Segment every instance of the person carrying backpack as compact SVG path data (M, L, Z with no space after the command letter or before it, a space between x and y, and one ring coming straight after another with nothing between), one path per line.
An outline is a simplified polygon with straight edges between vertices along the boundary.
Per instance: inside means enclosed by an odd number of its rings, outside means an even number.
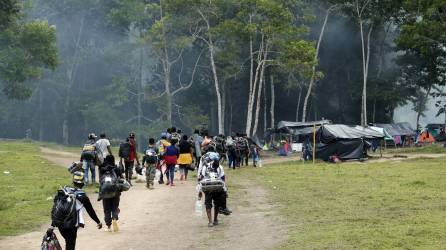
M146 169L145 174L146 172L146 187L149 189L153 189L154 185L154 180L156 173L156 167L159 161L158 154L158 150L155 144L155 139L153 138L149 138L149 143L148 147L144 156L143 155L142 163Z
M84 185L84 174L79 171L73 173L73 187L66 186L58 192L54 199L54 204L51 213L51 219L52 221L51 226L47 231L47 235L51 235L55 227L58 227L60 233L65 240L66 246L65 250L74 250L76 245L77 233L79 227L84 227L84 223L83 210L85 209L90 217L97 223L97 228L102 229L102 224L92 206L90 200L87 195L82 189Z
M177 147L176 148L177 140L173 139L170 146L166 148L165 154L164 155L164 159L166 163L167 167L166 175L169 181L165 184L167 185L174 186L173 179L174 181L175 171L175 165L177 164L177 160L179 155L179 151Z
M103 164L104 160L108 155L112 155L114 153L112 153L110 141L108 140L105 133L101 133L100 135L100 139L96 142L97 156L98 154L99 163L102 164Z
M111 226L113 225L113 232L118 232L119 230L118 224L117 224L119 212L119 207L121 192L119 189L119 179L122 178L123 173L121 171L115 164L115 159L113 155L108 155L104 160L104 162L99 169L101 177L99 199L102 199L103 204L104 216L104 220L107 227L104 231L111 232L112 230ZM108 188L104 187L109 184Z
M88 140L84 145L82 151L80 160L83 164L84 174L84 184L88 184L89 180L88 175L89 177L89 173L91 170L91 180L93 185L96 181L95 179L96 175L96 171L95 166L97 160L96 141L95 141L97 137L94 133L90 133L88 136Z
M163 165L165 164L164 155L167 147L168 147L171 145L169 141L168 143L167 137L167 133L162 133L161 135L161 139L157 142L158 154L159 162L157 166L160 172L160 175L158 183L160 184L164 184L163 175L164 175L163 170Z
M175 140L177 143L181 140L181 136L177 131L176 127L172 127L171 130L171 141Z
M198 129L195 129L194 133L192 137L193 145L194 145L194 149L195 167L198 169L199 164L202 154L201 150L201 146L203 139L201 135L200 134Z
M140 165L140 163L138 157L136 148L137 144L136 143L135 135L134 133L130 133L128 138L126 139L126 143L121 144L120 149L120 165L124 165L124 168L125 178L132 186L131 181L131 180L133 172L133 168L136 160L137 164Z

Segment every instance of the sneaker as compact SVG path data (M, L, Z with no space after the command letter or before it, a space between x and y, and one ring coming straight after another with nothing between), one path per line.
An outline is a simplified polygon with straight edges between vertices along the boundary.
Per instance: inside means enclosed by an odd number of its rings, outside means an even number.
M226 208L224 209L220 208L218 212L219 213L227 216L231 214L232 212L232 211Z
M118 232L119 231L119 227L116 220L114 218L112 221L113 232Z
M166 182L166 185L169 185L170 183L171 182Z
M164 184L164 181L163 180L159 180L158 183L160 184Z
M214 226L217 226L219 223L218 219L217 221L216 219L213 223Z
M104 228L104 231L107 232L112 232L111 226L106 226L108 227Z
M214 224L212 223L208 223L208 227L210 228L214 226Z

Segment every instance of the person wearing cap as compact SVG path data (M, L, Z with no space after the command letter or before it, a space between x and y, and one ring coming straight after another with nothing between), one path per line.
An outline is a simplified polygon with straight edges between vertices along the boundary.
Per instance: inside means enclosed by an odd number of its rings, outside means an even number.
M133 168L136 160L137 164L140 165L136 148L137 148L137 145L135 137L135 133L132 132L127 139L130 145L130 154L128 159L124 159L125 175L126 180L132 185L131 182L133 172ZM122 165L122 158L121 158L120 161Z
M96 183L96 173L95 164L98 158L97 156L96 141L97 136L93 133L88 134L88 139L86 143L84 144L81 155L80 160L83 164L84 174L84 183L88 185L89 179L89 172L91 172L91 180L92 184Z
M79 227L83 228L84 226L83 210L86 210L91 219L95 221L98 229L102 229L102 224L99 219L86 193L82 189L84 186L84 174L80 171L76 171L73 175L72 184L73 182L73 187L65 187L65 190L75 194L76 198L76 209L78 213L78 221L75 227L71 228L58 228L60 233L65 240L66 246L65 250L74 250L76 245L77 233ZM53 221L50 228L47 231L47 235L51 234L55 226Z

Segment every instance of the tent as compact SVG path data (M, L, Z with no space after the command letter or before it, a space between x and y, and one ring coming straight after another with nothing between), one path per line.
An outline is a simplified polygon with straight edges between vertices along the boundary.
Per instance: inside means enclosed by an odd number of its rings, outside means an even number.
M411 127L409 123L405 122L401 123L389 124L375 124L376 127L384 129L386 134L390 135L391 139L386 136L385 140L387 141L385 142L391 142L395 145L403 145L412 140L409 139L416 137L415 136L415 132Z
M436 141L434 136L426 129L426 130L421 133L420 134L417 139L417 143L426 144L428 143L432 143Z
M329 160L330 156L335 155L342 160L360 159L365 157L367 148L368 148L371 140L380 140L384 138L384 134L367 127L355 126L351 126L340 124L328 124L320 127L316 136L317 143L316 152L316 157L325 161Z

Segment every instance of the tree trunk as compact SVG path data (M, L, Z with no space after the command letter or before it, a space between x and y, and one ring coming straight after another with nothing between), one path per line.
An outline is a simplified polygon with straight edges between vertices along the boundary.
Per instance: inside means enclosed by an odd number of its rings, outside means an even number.
M296 113L296 119L294 120L299 121L299 113L301 101L302 91L303 93L302 88L303 87L299 87L298 104L297 102Z
M44 116L43 111L43 86L42 81L40 81L39 86L39 141L43 141L44 134L44 130L43 117Z
M73 61L70 68L67 69L67 73L68 85L66 92L64 106L64 118L62 124L62 138L63 144L68 145L69 141L69 123L68 119L69 119L70 104L71 100L70 96L72 87L74 83L75 75L77 74L77 70L79 62L78 63L79 57L78 59L79 52L80 42L83 32L84 27L85 15L81 18L79 32L76 39L75 51L73 57Z
M268 41L267 44L265 47L265 49L262 61L263 61L261 69L258 91L257 96L256 111L255 115L254 126L253 131L251 135L255 135L257 132L259 119L260 107L263 85L265 80L264 79L264 74L266 66L266 61L268 57Z
M252 99L253 94L254 96L253 90L254 86L254 75L253 77L254 71L254 61L253 42L253 38L251 34L249 42L250 54L250 63L249 86L248 101L247 108L245 132L248 136L251 129L252 109L253 104ZM250 14L249 18L249 22L251 25L252 21L252 17Z
M253 86L251 94L250 92L248 107L246 132L247 136L250 136L252 125L254 109L255 99L256 94L257 90L257 85L258 87L260 73L263 66L264 62L262 59L264 51L264 39L265 37L262 33L262 37L259 49L257 55L257 65L253 81ZM253 54L251 54L251 57L253 57Z
M363 21L362 19L358 14L359 18L360 29L361 43L362 51L363 73L363 83L362 100L361 121L361 125L365 127L368 125L367 118L367 85L368 71L370 59L370 39L373 28L373 24L370 28L368 33L367 42L367 52L365 47L364 32Z
M267 97L266 84L264 84L264 91L263 89L264 94L263 97L264 95L264 99L263 102L264 100L263 113L263 130L264 134L265 134L267 127Z
M309 84L305 98L303 106L302 118L302 122L306 121L307 110L308 102L314 87L316 74L316 65L312 67L312 76L311 76ZM326 12L326 14L324 20L319 37L316 48L315 59L318 60L319 56L320 47L324 34L325 30L332 7L330 7Z
M218 126L218 133L220 134L224 134L224 129L222 113L222 103L220 89L218 78L216 64L215 66L214 53L214 47L213 42L211 38L209 38L209 47L211 66L213 75L215 92L216 92L217 102L217 106Z
M223 82L221 89L221 93L222 105L221 109L222 115L221 113L222 119L223 128L225 128L225 121L226 103L226 82ZM223 133L220 134L225 134L225 132L223 129Z
M271 128L274 128L275 126L275 88L274 81L274 77L271 73L270 79L271 83L271 99L270 110Z

